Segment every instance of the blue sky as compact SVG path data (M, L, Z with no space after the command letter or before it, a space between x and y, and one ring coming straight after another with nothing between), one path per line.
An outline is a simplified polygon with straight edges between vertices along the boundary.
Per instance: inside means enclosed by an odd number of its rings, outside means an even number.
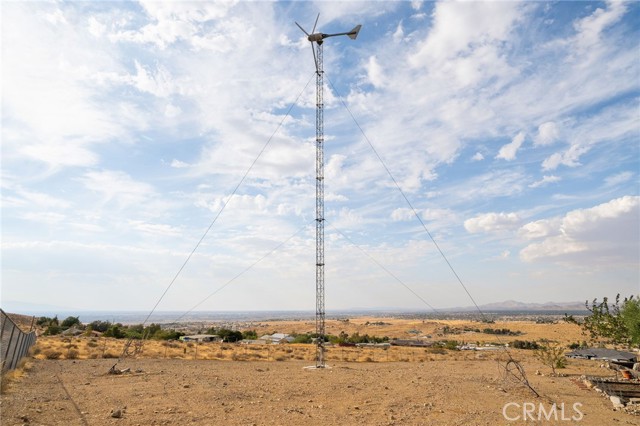
M370 259L375 259L434 307L464 306L472 304L351 118L351 112L479 305L509 299L531 302L574 301L639 292L640 6L637 2L139 2L2 2L2 306L18 302L91 310L148 310L154 305L227 199L229 203L158 308L186 311L225 285L197 308L202 310L315 309L314 149L314 66L308 43L294 21L309 29L320 12L319 30L326 33L342 32L362 23L359 39L333 38L325 42L326 309L369 307L429 308ZM228 197L274 131L278 130L234 197ZM286 240L282 246L232 282L233 278Z

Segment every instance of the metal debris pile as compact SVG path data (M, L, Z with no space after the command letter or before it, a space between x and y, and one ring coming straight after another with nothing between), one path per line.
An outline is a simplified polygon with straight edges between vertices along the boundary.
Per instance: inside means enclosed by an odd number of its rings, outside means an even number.
M623 410L631 414L640 415L640 380L636 379L626 380L620 380L616 378L586 377L582 377L583 382L588 388L592 388L606 397L611 401L615 410Z

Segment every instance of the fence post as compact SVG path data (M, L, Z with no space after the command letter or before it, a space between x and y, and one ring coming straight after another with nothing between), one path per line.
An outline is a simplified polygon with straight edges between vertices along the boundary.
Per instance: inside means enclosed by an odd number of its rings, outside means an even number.
M4 335L4 331L7 323L7 319L5 319L5 316L4 311L2 311L0 310L2 314L1 319L2 317L2 329L0 332L0 340Z
M12 369L17 367L21 358L25 356L30 348L36 342L36 333L33 331L26 333L21 330L1 308L0 310L0 319L2 324L0 332L0 341L7 346L0 348L0 368L2 372ZM5 336L9 333L8 340ZM7 323L11 330L10 334ZM33 324L34 319L32 319L32 328Z
M6 350L3 358L4 362L5 367L7 364L8 355L12 345L13 336L15 331L15 327L14 326L11 330L11 333L8 341Z
M19 333L18 335L16 344L14 348L12 357L10 365L10 369L11 369L15 368L16 360L16 356L17 352L23 337L23 333Z

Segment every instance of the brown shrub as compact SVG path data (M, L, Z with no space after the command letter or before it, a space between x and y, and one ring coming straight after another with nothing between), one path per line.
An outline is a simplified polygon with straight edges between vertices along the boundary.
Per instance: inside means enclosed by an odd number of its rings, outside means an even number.
M74 349L69 349L67 352L67 354L65 356L66 359L78 359L80 354L78 350Z
M62 356L62 352L49 349L44 352L45 358L51 360L56 360L60 358Z

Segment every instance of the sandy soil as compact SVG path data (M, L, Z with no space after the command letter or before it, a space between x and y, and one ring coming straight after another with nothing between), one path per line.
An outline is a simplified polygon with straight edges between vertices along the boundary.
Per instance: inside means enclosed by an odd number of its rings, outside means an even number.
M280 362L161 359L124 360L118 368L131 368L130 374L112 375L106 373L116 360L109 359L79 360L32 360L21 378L1 398L2 425L176 425L192 424L259 425L547 425L578 424L587 426L640 425L640 418L612 410L611 403L593 391L579 387L575 380L582 374L611 375L610 370L601 369L595 362L573 361L562 377L537 376L534 371L543 367L524 353L515 353L522 359L532 385L541 395L538 399L528 390L510 381L505 381L497 361L489 359L443 360L420 362L332 362L328 369L303 369L311 362L294 360ZM557 419L537 421L540 403L548 413L556 403ZM524 403L535 404L535 421L522 421ZM502 410L509 403L506 413L513 421L506 420ZM564 404L564 419L559 409ZM121 417L111 417L118 411Z

